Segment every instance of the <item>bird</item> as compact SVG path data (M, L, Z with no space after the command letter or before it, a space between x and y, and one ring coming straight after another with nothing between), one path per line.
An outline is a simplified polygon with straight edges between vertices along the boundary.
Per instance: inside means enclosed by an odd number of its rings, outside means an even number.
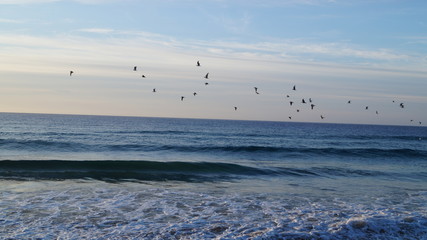
M256 95L257 94L259 94L258 89L257 87L254 87Z
M368 110L368 106L367 107L366 105L365 110Z
M291 121L292 117L291 116L288 117Z
M156 92L156 88L153 88L153 92L155 93Z
M142 78L146 78L146 76L144 75L142 75Z
M70 71L70 75L71 77L74 72L72 71Z
M322 120L323 119L326 118L322 115L320 116Z
M315 106L314 104L311 104L311 107L312 111Z
M183 96L181 96L181 101L183 101L185 97Z
M404 104L402 103L400 103L400 107L403 108L404 108Z
M198 94L195 92L194 91L193 96L196 96Z
M296 90L296 86L294 84L293 89L295 92Z
M291 96L287 95L285 96L288 98Z
M304 99L302 99L302 103L305 104L306 103Z
M237 111L237 107L235 105L234 110Z
M300 110L298 109L295 111L300 112Z
M209 83L207 82L205 82L205 85L209 85Z
M209 73L207 73L204 78L207 79L208 79L208 77Z
M312 99L310 98L309 97L309 102L312 103Z
M288 102L290 103L290 106L292 106L294 102L292 101Z
M133 71L137 71L137 66L134 66Z
M199 61L197 61L197 66L200 67L201 66Z
M350 104L351 102L351 100L350 100L346 103Z
M376 112L377 116L379 113L377 110Z

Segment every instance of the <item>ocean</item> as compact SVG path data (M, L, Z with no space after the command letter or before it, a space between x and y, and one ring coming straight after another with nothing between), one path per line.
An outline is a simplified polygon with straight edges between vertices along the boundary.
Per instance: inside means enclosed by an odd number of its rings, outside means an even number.
M0 239L388 239L427 239L427 127L310 123L128 117L0 113Z

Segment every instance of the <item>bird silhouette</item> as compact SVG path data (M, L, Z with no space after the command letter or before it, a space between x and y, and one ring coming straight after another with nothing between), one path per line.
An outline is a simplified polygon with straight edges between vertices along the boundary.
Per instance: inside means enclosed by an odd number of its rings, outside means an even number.
M291 121L292 117L291 116L288 117Z
M312 99L310 98L309 97L309 102L312 103Z
M351 102L351 100L350 100L346 103L350 104Z
M183 101L185 97L183 96L181 96L181 101Z
M195 92L194 91L193 96L196 96L198 94Z
M197 61L197 66L201 67L199 66L201 66L199 61Z
M156 92L156 88L153 88L153 92L155 93Z
M311 109L313 110L315 106L314 104L311 104Z
M209 73L207 73L204 78L207 79L208 79L208 77Z
M70 75L71 77L74 72L72 71L70 71Z
M234 110L237 111L237 107L235 105Z
M293 89L295 92L296 90L296 86L294 84Z
M290 106L292 106L294 102L292 101L288 102L290 103Z
M320 116L322 120L323 119L326 118L322 115Z
M365 110L368 110L369 107L367 106L366 105Z
M137 66L134 66L133 71L137 71Z
M142 78L146 78L146 76L144 75L142 75Z
M305 104L306 103L304 99L302 99L302 103Z
M377 116L379 113L377 110L376 112Z
M258 89L257 87L254 87L255 93L258 94L259 94Z
M207 82L205 82L205 86L209 85L209 83Z
M403 108L404 108L404 104L402 103L400 103L400 107Z

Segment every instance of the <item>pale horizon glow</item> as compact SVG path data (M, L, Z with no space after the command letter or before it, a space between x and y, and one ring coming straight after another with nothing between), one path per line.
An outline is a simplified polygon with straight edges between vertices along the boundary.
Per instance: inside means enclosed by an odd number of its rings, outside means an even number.
M158 1L114 0L71 1L51 0L24 0L20 1L0 1L0 112L74 114L252 120L373 124L427 126L427 17L423 13L427 6L427 2L395 0L351 2L318 0L302 1L218 1L210 0L202 2L191 0L182 1L162 0ZM313 100L314 110L310 110L310 103L300 104L302 98ZM258 87L260 95L255 93L254 87ZM210 79L203 78L208 71ZM138 71L133 71L133 66L138 66ZM400 108L399 103L404 103L405 108ZM295 84L298 91L291 90ZM195 66L198 60L202 67ZM291 108L289 100L295 103Z

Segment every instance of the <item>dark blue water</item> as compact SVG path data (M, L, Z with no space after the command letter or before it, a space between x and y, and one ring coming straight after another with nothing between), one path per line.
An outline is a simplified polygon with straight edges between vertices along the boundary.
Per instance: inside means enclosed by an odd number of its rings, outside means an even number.
M357 125L215 120L94 116L1 113L0 118L0 224L0 237L23 239L39 237L45 239L104 239L125 236L129 238L186 239L340 239L350 236L354 239L427 239L427 127Z

